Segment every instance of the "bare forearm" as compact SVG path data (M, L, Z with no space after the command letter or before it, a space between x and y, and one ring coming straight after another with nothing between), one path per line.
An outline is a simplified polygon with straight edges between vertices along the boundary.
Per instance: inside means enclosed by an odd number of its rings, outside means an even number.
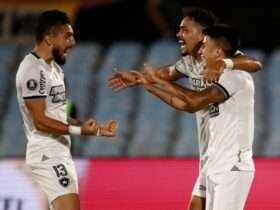
M150 85L145 85L147 86L144 86L147 91L156 96L164 102L170 106L177 109L181 110L185 110L186 104L187 103L180 98L165 90L161 89L161 88Z
M181 98L186 100L190 100L194 95L197 92L190 89L184 87L175 83L169 82L162 82L161 84L164 88L165 89L176 96L177 96Z
M164 66L155 70L154 69L155 75L155 76L163 80L168 81L174 81L182 77L182 75L175 70L174 66L170 65L166 66ZM144 75L147 80L151 83L156 83L149 74L148 74L144 72Z
M154 94L156 94L162 99L164 98L159 96L164 96L165 98L164 97L165 102L168 102L168 97L164 95L164 91L166 91L170 93L173 97L173 102L177 102L179 106L174 108L193 113L206 107L211 103L220 102L224 101L225 97L219 90L217 94L217 88L206 88L205 90L201 91L196 91L186 88L175 83L163 81L159 82L164 88L165 89L160 92L156 90L152 90ZM170 104L172 105L171 101Z
M69 134L68 127L68 125L60 121L50 118L46 116L34 121L35 127L40 131L53 134L60 135L64 135Z
M262 66L261 62L251 57L247 56L240 56L232 58L232 59L234 63L234 69L238 69L253 73L259 71L262 67Z

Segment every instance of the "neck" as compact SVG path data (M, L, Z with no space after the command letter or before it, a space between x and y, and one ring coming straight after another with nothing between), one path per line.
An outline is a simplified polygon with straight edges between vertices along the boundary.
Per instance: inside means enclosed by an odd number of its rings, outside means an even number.
M49 49L41 44L37 44L39 45L36 45L33 51L48 64L50 64L52 62L53 58L52 54Z
M199 62L201 61L201 57L198 52L197 50L196 52L191 54L194 59Z
M196 46L195 48L194 46L193 52L192 50L191 54L196 61L201 61L201 57L199 51L201 47L202 43L203 42L199 42Z

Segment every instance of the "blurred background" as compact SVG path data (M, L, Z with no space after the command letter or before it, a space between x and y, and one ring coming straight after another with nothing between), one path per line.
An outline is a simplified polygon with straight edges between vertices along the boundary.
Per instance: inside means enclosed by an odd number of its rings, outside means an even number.
M73 138L72 149L81 182L82 209L123 209L171 210L185 209L198 171L198 151L195 116L191 114L179 112L167 106L137 87L116 93L112 92L105 84L114 67L126 70L141 69L144 61L158 67L176 62L180 57L178 44L175 36L181 19L181 11L182 7L198 6L210 9L225 23L233 25L239 29L242 35L241 48L243 52L260 60L263 64L263 68L260 72L253 74L256 88L255 105L255 132L254 151L257 173L247 205L246 210L280 209L279 192L265 197L262 192L280 190L275 181L280 174L280 110L280 76L279 72L280 60L280 6L271 2L259 3L251 1L226 1L146 0L0 0L0 159L0 210L46 209L45 198L38 187L31 180L23 164L26 144L21 118L17 103L15 85L15 73L22 58L31 51L34 45L34 29L38 15L46 9L59 9L68 13L72 20L77 44L70 54L64 67L69 95L68 101L69 115L83 120L92 115L100 122L116 118L120 124L120 133L113 141L95 137ZM187 85L187 81L183 80L179 83Z

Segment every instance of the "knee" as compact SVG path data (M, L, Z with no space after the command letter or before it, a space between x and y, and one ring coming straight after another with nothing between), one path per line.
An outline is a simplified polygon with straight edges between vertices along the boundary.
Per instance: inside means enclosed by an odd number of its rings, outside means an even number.
M68 194L59 197L52 202L52 204L54 208L54 210L80 210L80 205L79 198L77 194Z
M205 198L200 197L196 196L193 196L191 200L189 205L188 210L205 210Z

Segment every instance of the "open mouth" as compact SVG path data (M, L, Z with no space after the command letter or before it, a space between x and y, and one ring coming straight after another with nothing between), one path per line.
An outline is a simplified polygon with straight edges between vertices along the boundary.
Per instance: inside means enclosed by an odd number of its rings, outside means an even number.
M185 48L186 44L184 40L180 40L178 41L181 47L181 49Z
M64 56L67 56L68 52L69 54L69 49L70 48L64 50Z

